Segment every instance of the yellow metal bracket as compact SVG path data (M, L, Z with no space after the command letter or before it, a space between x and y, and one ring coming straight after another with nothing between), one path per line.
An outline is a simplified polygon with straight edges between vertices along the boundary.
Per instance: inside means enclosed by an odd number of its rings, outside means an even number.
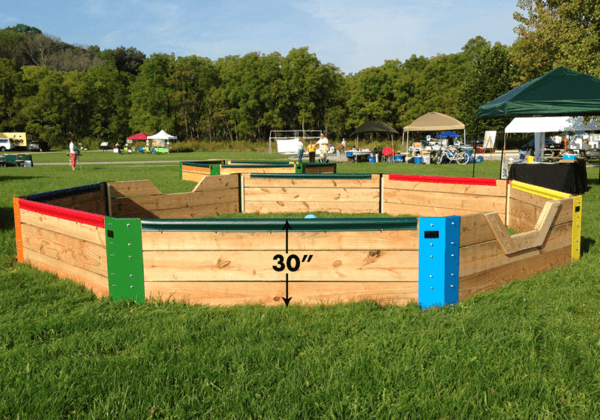
M572 261L576 261L580 259L581 251L581 240L582 208L582 196L574 196L573 199L573 214L572 237Z
M572 196L570 194L557 191L550 189L529 184L518 181L511 181L511 185L514 189L535 195L543 197L554 200L568 198Z

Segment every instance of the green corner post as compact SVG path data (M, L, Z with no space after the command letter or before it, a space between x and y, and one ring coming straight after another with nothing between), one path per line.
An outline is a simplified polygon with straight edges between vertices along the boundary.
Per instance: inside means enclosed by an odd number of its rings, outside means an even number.
M105 224L108 276L109 286L109 293L113 300L133 300L140 303L145 299L141 228L141 219L120 219L105 217Z

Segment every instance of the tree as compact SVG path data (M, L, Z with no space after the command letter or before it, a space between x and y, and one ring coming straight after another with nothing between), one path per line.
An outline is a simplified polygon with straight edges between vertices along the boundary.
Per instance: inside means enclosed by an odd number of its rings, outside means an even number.
M471 69L461 87L458 104L458 117L466 126L468 135L481 138L485 130L502 130L505 122L501 119L487 119L477 121L477 113L480 106L504 94L510 90L512 84L517 78L515 67L511 62L509 56L509 47L497 43L492 47L488 46L478 53Z
M39 33L32 36L23 38L21 45L25 53L32 63L39 67L48 66L56 53L61 50L61 41L59 37Z
M99 53L101 58L107 62L113 64L117 70L128 73L134 76L138 76L139 69L146 59L146 55L133 47L126 48L122 46L113 50L109 49L103 51Z
M22 74L19 70L14 60L4 58L0 58L0 130L4 130L10 128L11 121L14 116L17 109L14 99L20 86L22 83Z
M515 12L514 17L518 24L514 30L518 36L510 52L511 58L520 71L520 79L517 85L537 77L559 66L563 66L578 71L600 77L600 5L599 1L579 0L519 0L517 6L526 13Z

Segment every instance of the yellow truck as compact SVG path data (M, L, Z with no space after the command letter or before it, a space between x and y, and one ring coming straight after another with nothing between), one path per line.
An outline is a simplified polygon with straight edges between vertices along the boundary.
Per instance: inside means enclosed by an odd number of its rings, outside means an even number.
M14 144L16 148L27 148L28 143L32 141L32 135L24 132L3 132L5 133L0 132L0 138L7 138L11 140Z

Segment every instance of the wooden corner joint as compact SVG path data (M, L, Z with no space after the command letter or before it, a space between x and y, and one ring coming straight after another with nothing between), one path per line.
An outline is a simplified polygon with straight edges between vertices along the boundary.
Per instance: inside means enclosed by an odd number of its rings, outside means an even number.
M510 236L497 213L488 213L484 214L487 223L506 255L511 254L533 248L540 247L544 244L557 214L561 207L561 203L557 201L546 202L535 226L534 230Z

